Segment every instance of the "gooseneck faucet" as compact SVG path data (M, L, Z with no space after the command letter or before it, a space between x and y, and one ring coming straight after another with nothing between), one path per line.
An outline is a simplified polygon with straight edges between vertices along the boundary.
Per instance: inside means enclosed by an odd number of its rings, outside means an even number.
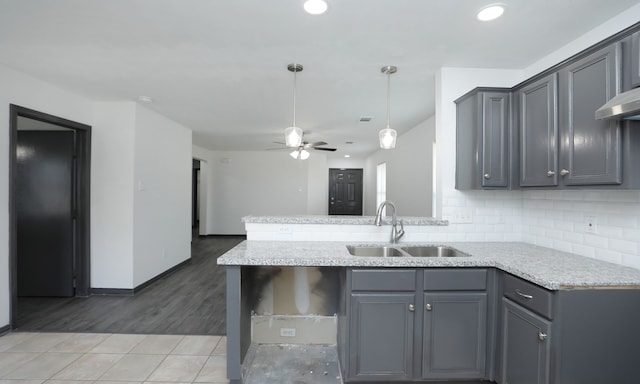
M389 206L392 210L392 224L390 242L394 244L405 234L404 230L402 220L400 220L400 224L401 228L398 232L397 227L396 207L390 200L384 200L379 206L376 211L375 224L377 226L382 226L382 213L385 206Z

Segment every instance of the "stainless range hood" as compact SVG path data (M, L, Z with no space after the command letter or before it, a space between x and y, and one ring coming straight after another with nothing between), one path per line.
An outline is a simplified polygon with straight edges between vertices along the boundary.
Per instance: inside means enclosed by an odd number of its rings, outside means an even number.
M638 87L618 95L614 97L595 112L595 118L599 120L602 119L617 119L640 120L640 87Z

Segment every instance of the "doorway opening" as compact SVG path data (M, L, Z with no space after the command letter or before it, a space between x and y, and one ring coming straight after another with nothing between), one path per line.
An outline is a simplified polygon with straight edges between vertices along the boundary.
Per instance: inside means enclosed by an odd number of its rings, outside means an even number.
M90 157L91 127L86 125L15 105L10 105L10 152L9 187L9 253L11 309L10 328L19 328L19 297L51 297L88 296L90 291Z
M363 215L363 169L329 168L329 190L328 215Z
M192 239L199 236L200 208L200 171L201 165L200 160L194 159L192 161L192 208L191 212L192 218Z

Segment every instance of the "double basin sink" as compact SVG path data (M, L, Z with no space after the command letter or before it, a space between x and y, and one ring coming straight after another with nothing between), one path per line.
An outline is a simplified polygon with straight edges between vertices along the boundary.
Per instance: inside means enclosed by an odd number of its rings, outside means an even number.
M366 246L347 245L347 249L350 254L354 256L371 257L468 257L469 255L458 250L452 247L438 245L420 246L386 246L364 245Z

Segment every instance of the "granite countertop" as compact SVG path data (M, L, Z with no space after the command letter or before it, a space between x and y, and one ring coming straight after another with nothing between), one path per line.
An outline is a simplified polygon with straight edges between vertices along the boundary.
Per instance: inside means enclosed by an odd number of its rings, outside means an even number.
M640 288L640 270L577 255L523 243L487 242L467 242L439 244L453 247L470 255L469 257L366 257L349 255L346 244L363 245L357 242L334 242L244 241L220 257L217 263L222 265L261 266L320 266L349 267L494 267L517 276L551 290L588 288L593 287L629 287ZM394 246L425 245L428 243L401 243ZM381 243L367 243L364 245L389 245Z
M335 215L330 216L324 215L295 215L293 216L246 216L242 218L242 222L247 223L276 224L317 224L352 225L373 225L375 220L375 216L357 216ZM449 225L448 220L442 220L431 217L397 216L398 221L402 220L404 225L420 225L443 226ZM382 224L391 224L391 217L388 216L383 218Z

